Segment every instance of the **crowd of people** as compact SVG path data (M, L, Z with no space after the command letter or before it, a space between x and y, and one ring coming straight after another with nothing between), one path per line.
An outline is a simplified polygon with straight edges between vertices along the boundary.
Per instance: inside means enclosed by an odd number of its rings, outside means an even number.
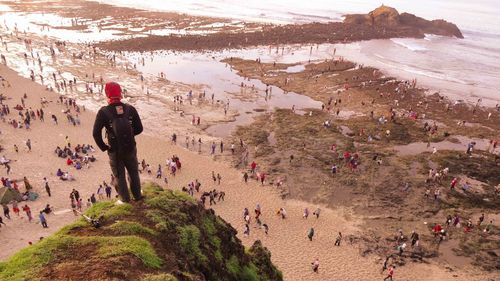
M1 177L2 186L13 194L13 200L7 202L3 202L2 207L4 217L10 220L14 218L10 215L11 211L19 218L21 210L25 213L29 223L35 220L29 202L45 199L44 197L37 193L35 188L25 175L22 180L18 180L7 177ZM4 123L12 124L14 128L25 128L29 130L35 121L44 122L44 108L49 104L45 97L40 98L40 108L34 110L26 104L29 100L27 93L25 93L18 104L14 108L18 113L19 120L12 119L6 120L11 114L9 104L5 103L7 99L0 99L0 116ZM88 144L82 144L72 147L68 137L65 137L66 145L62 148L58 146L54 152L58 157L66 160L66 164L78 170L85 166L90 168L90 163L95 162L97 158L91 154L95 151L92 145ZM80 121L78 115L72 116L71 111L72 109L79 113L81 108L76 103L74 99L66 98L61 96L56 103L63 107L62 113L66 115L70 124L79 125ZM54 213L54 209L50 204L46 204L44 208L36 212L37 213L38 221L43 228L48 228L48 217ZM60 168L53 175L63 181L74 181L75 177L68 171L63 172ZM0 164L5 167L7 176L11 173L11 166L17 160L8 159L5 155L0 158ZM44 176L40 189L44 189L48 197L52 197L55 191L51 189L48 178ZM76 189L72 194L72 198L71 207L76 206L81 211L81 199ZM27 154L33 150L31 139L28 139L24 142ZM13 151L17 154L22 153L18 145L14 144ZM108 185L107 190L107 199L111 199L111 190ZM57 117L53 113L52 118L56 126L57 124ZM87 201L95 203L93 194ZM3 226L8 226L4 221Z

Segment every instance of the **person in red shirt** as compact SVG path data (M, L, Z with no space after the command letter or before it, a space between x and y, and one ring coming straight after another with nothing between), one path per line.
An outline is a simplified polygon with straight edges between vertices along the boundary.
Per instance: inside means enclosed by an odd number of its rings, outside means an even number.
M19 216L20 210L19 210L17 201L13 200L15 201L12 201L12 205L13 211L17 216Z
M66 162L68 166L74 165L73 164L73 162L69 157Z
M23 206L22 211L23 209L24 213L25 211L29 221L30 223L32 220L32 216L31 211L28 205L24 205L26 206Z
M457 183L458 183L458 179L457 178L453 178L453 180L451 182L450 186L450 190L454 190Z
M441 232L442 228L440 224L436 224L433 229L434 234L437 235Z
M393 279L394 272L395 266L390 266L392 267L389 267L388 271L387 275L388 274L384 279L384 281L386 280L390 280L392 281Z
M257 165L254 160L251 164L251 170L253 175L255 172L255 170Z

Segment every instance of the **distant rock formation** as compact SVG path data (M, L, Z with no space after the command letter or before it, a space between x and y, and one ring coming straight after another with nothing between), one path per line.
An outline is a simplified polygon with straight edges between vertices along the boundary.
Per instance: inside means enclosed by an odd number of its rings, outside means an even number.
M422 34L426 33L447 36L453 36L459 38L464 38L458 27L454 24L443 20L434 20L430 21L417 16L407 13L398 14L400 13L394 8L383 5L367 14L358 14L346 15L344 22L346 24L353 24L367 26L371 26L375 28L404 29L412 30L413 32Z
M217 50L229 48L234 49L252 46L264 46L286 44L303 44L346 43L364 40L398 38L424 38L426 34L431 34L463 38L462 33L455 24L440 20L429 21L411 14L405 13L400 14L396 9L386 6L382 6L367 14L346 15L344 22L335 22L321 23L315 22L303 24L273 25L263 25L261 30L245 32L219 32L207 34L180 35L174 34L166 36L151 35L147 37L137 37L120 40L101 42L95 45L99 48L116 51L148 51L169 49L186 51L191 50Z

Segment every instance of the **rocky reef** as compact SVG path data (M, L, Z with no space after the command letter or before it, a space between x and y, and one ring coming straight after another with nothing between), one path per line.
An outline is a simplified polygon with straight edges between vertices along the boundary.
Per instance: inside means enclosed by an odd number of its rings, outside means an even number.
M433 34L445 36L451 36L459 38L464 38L458 27L454 24L441 19L435 20L427 20L408 13L400 13L394 8L383 5L367 14L358 14L346 15L344 22L346 24L351 24L369 26L376 28L398 29L405 30L410 33L414 33L414 36L428 34Z

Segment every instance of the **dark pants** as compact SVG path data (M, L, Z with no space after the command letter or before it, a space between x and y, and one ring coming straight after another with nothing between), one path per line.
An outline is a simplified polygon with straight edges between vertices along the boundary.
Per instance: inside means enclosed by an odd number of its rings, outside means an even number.
M128 173L130 178L130 187L133 197L138 201L141 197L141 190L139 174L138 170L137 151L135 148L132 152L126 153L112 152L108 152L109 159L112 172L116 180L115 186L117 191L120 196L122 201L126 202L130 202L130 196L127 185L126 179L125 168Z
M46 222L44 221L42 221L41 224L43 227L44 228L48 228L48 226Z

